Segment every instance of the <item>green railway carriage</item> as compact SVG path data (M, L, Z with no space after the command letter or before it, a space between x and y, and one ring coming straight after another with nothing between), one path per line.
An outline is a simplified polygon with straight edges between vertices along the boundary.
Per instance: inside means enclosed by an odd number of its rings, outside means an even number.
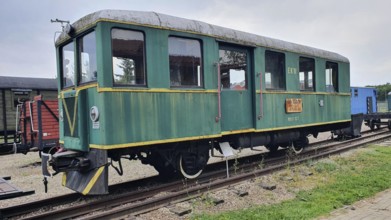
M293 146L294 150L300 151L308 142L307 136L334 129L349 126L350 119L349 60L335 53L233 30L201 22L150 12L103 10L86 16L73 24L56 40L60 105L60 142L67 151L44 156L44 167L49 162L57 172L65 172L64 183L67 187L85 194L96 194L107 193L108 160L120 161L121 156L128 155L128 159L138 159L155 167L163 177L178 173L188 178L196 178L208 161L210 148L219 148L220 143L227 142L235 149L263 145L273 152L279 147Z

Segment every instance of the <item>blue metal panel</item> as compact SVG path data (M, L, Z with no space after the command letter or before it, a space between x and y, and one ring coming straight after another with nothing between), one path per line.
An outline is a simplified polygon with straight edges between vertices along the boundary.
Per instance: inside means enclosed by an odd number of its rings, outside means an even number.
M376 97L377 93L376 88L364 87L351 87L351 114L356 114L361 113L365 114L378 112L377 111L377 99Z

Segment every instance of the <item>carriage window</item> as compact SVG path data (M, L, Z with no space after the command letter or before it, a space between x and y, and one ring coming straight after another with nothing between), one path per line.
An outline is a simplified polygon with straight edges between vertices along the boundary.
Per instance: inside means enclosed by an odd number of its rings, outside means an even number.
M325 72L326 80L326 91L329 92L338 92L338 64L336 63L330 62L326 62L326 68Z
M168 41L169 55L170 81L171 87L202 87L202 70L201 45L200 41L191 39L180 38L176 37L169 37Z
M112 29L112 51L113 73L113 79L115 85L146 85L145 74L145 58L144 35L142 32L128 30L116 29Z
M315 63L314 59L302 57L300 57L299 60L299 74L300 86L300 90L305 91L314 91L314 83Z
M69 87L75 85L74 81L75 79L75 70L74 54L75 54L74 49L74 45L73 41L62 48L61 52L62 56L62 84L64 88Z
M266 89L286 90L285 89L285 54L277 52L270 51L266 51L265 54L265 79Z
M79 74L79 83L85 83L93 81L96 81L97 77L96 51L96 47L95 32L93 32L88 34L79 40L78 44L79 48L80 70L78 70L82 72Z
M219 59L220 64L221 84L223 89L239 90L243 90L247 88L246 79L247 60L247 56L246 52L233 50L219 50L219 54L220 58Z
M24 102L29 100L30 98L31 89L12 89L12 93L11 93L13 97L12 99L13 103L12 107L14 107L11 109L15 110L18 104L22 104Z

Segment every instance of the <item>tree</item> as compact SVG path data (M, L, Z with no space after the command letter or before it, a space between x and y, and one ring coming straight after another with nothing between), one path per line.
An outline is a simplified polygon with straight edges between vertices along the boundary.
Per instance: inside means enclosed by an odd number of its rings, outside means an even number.
M383 101L387 100L387 96L390 91L391 93L391 85L390 83L387 83L382 85L368 86L365 87L375 87L377 90L377 98L379 101Z
M118 64L118 68L119 67L123 70L122 74L117 74L115 75L119 78L115 81L118 83L131 84L135 84L135 68L133 59L123 58L119 58L122 59L122 60L120 64Z

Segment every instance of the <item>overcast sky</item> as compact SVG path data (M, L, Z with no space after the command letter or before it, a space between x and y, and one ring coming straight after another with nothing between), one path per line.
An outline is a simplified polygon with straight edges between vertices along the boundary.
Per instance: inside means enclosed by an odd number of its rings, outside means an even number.
M146 11L152 11L190 19L198 20L213 24L274 38L336 52L350 59L352 86L378 85L391 82L391 1L383 0L329 0L325 1L303 0L198 0L193 1L179 0L150 0L146 1L138 0L68 0L64 1L48 0L2 0L0 4L0 75L56 78L54 38L54 33L61 30L61 26L56 23L51 23L50 19L57 18L74 22L78 19L92 12L104 9L116 9Z

